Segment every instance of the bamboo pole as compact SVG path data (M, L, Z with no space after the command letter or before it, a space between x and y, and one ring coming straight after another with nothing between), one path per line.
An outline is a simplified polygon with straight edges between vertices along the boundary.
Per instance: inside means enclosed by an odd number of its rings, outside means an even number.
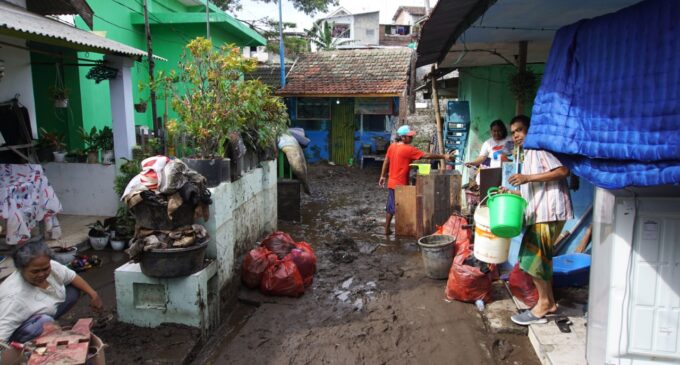
M443 131L442 120L440 110L439 100L436 82L437 78L435 74L436 70L436 65L432 65L430 76L432 84L432 100L433 106L435 113L435 120L437 132L437 139L439 148L437 152L441 154L445 153L443 138ZM445 171L446 165L446 160L443 158L440 162L440 169Z

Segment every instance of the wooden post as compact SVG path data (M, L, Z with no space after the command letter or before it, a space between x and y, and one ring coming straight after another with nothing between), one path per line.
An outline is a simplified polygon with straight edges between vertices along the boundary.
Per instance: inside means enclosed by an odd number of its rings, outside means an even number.
M147 45L147 55L149 66L150 98L151 105L154 134L156 137L160 137L160 130L158 121L156 99L156 95L154 81L154 69L155 63L153 57L152 43L149 20L148 11L148 0L144 0L143 4L144 10L145 29Z
M437 139L439 148L437 152L441 154L445 153L443 138L443 128L438 95L436 83L437 78L435 74L436 70L436 66L434 64L431 69L430 75L432 84L432 100L433 106L435 113L435 119L437 134ZM440 160L440 169L445 171L446 165L446 160Z
M520 41L519 44L518 67L518 73L522 73L526 72L527 54L527 41ZM525 104L525 100L518 98L516 101L516 108L515 115L524 114Z

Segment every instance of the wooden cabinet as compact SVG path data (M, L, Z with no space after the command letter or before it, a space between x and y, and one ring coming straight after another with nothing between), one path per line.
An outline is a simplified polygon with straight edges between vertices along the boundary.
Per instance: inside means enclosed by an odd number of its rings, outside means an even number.
M434 233L437 225L443 225L452 213L461 211L461 175L444 174L438 171L434 171L429 175L418 175L415 186L398 186L395 190L395 201L396 205L395 224L397 235L419 238Z

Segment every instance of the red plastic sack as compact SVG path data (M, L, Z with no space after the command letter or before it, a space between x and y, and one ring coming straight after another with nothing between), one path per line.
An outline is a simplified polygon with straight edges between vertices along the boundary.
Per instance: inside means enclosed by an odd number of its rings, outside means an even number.
M259 287L264 273L268 267L277 262L276 254L264 247L257 247L249 252L244 259L242 267L242 280L245 285L250 288L255 288Z
M262 245L277 255L279 259L283 259L292 249L296 247L295 242L290 235L284 232L280 231L276 231L269 235L262 241Z
M296 247L287 255L285 259L290 259L295 263L303 279L304 285L306 288L312 284L314 274L316 271L316 265L317 259L313 250L309 244L303 241L296 243Z
M294 262L288 259L283 259L268 267L263 276L260 286L262 292L269 295L283 296L298 297L304 293L304 286L302 278L298 269Z
M517 298L529 307L533 307L538 301L538 292L534 284L532 276L526 273L519 268L519 264L516 264L510 274L508 282L512 295Z
M468 250L464 250L456 256L450 269L445 293L447 300L456 300L466 302L474 302L479 299L487 303L491 301L491 292L492 282L490 274L486 274L476 267L462 264L468 257L472 255L472 251Z
M450 235L457 238L454 244L454 255L470 249L471 243L470 242L472 231L469 227L465 228L464 226L468 224L467 219L461 216L455 215L451 215L445 224L437 229L436 234L443 234Z

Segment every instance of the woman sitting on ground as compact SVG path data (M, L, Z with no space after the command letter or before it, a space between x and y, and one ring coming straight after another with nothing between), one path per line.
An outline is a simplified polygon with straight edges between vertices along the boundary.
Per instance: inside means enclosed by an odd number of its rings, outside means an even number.
M43 324L53 322L72 308L79 298L81 291L90 296L90 305L95 312L103 309L102 302L97 293L85 280L70 269L60 263L51 260L51 250L43 241L27 243L19 247L13 255L14 264L17 270L6 279L0 286L0 341L8 343L14 341L22 343L29 341L41 335L43 330Z

